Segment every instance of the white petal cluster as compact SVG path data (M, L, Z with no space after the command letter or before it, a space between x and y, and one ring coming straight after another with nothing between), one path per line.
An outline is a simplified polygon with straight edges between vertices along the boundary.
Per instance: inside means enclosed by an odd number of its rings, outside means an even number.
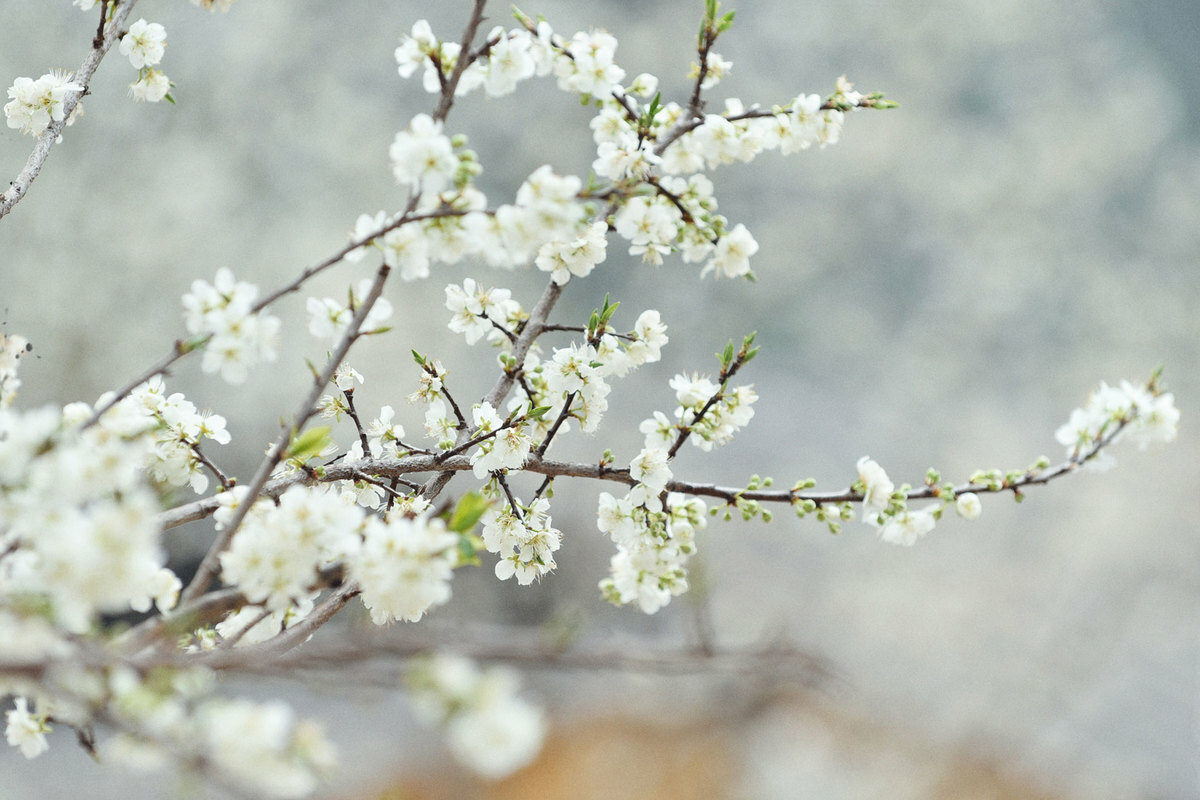
M714 270L718 277L742 277L750 273L749 258L757 252L759 245L743 224L738 224L735 228L717 242L713 255L702 271L702 275Z
M515 204L501 206L496 210L495 221L501 241L511 264L524 264L547 242L572 242L586 234L585 208L577 201L583 183L577 176L558 176L549 165L543 165L534 171L520 186L515 197Z
M138 78L130 87L130 93L138 102L159 102L169 93L171 84L168 78L160 70L153 68L160 63L165 51L166 31L160 23L147 23L145 19L139 19L131 25L128 31L122 38L119 44L120 53L128 57L132 66L139 71Z
M863 503L867 508L879 511L887 509L891 501L891 496L895 490L895 486L882 467L868 456L864 456L857 461L857 469L863 492Z
M285 799L308 797L335 765L336 751L316 722L297 719L291 708L279 701L259 702L242 699L218 699L210 696L214 683L208 671L197 669L172 672L163 668L144 675L130 668L113 668L100 678L99 692L109 697L108 711L125 731L109 742L104 752L113 760L143 771L177 769L176 763L200 763L247 796Z
M977 494L970 492L964 492L956 497L955 504L956 512L965 519L972 521L978 519L982 512L982 504Z
M590 274L596 265L606 258L606 244L607 224L601 220L587 227L585 234L570 241L556 241L548 242L539 249L535 261L536 268L549 273L556 284L565 285L572 276L583 278Z
M56 71L42 76L36 80L26 77L18 77L7 91L10 101L3 107L8 127L19 129L23 132L37 137L53 122L62 121L65 113L64 105L70 92L83 92L83 87L73 81L72 74ZM75 118L82 115L81 104L77 103L71 117L66 121L69 126Z
M607 398L611 391L611 385L606 381L607 373L603 364L596 366L601 356L593 346L573 343L567 347L555 349L550 360L541 365L540 381L539 386L545 390L540 400L552 409L545 417L556 419L570 398L574 416L580 420L581 429L589 434L596 430L608 408Z
M437 655L416 664L409 672L407 680L415 710L425 723L443 730L450 749L461 762L486 778L499 779L528 764L539 752L547 726L540 709L519 697L520 682L516 673L504 667L494 667L482 672L472 661L457 656Z
M380 415L372 421L366 431L371 452L370 456L376 458L385 457L400 457L400 443L405 434L403 426L394 421L395 412L392 406L386 405L380 409Z
M892 544L910 546L935 528L936 518L932 507L916 510L906 508L894 514L888 515L881 513L871 514L866 517L867 522L875 527L881 540Z
M210 337L205 347L202 369L207 373L220 372L223 379L232 384L243 383L248 375L248 369L260 361L274 361L278 353L279 319L262 311L253 314L253 306L258 294L258 288L250 283L237 281L229 268L219 268L212 284L199 280L194 281L190 292L182 297L187 330L194 335Z
M382 625L398 620L417 622L432 607L444 604L451 596L450 581L457 562L458 535L446 530L441 520L415 519L393 513L388 521L372 516L364 527L361 547L349 556L347 563L349 572L362 588L362 598L375 624Z
M1156 394L1143 385L1135 385L1124 379L1118 388L1104 382L1091 394L1085 407L1073 410L1067 423L1059 427L1055 434L1056 440L1066 448L1069 459L1085 453L1102 438L1113 434L1119 426L1124 425L1113 441L1129 438L1144 450L1154 445L1168 443L1177 438L1180 413L1175 406L1173 394L1168 392ZM1105 449L1086 463L1092 469L1105 469L1115 465L1115 460Z
M445 307L453 313L448 327L452 332L464 334L468 344L474 344L485 336L491 341L506 338L497 327L508 331L521 312L519 304L511 298L511 290L491 288L484 290L472 278L466 278L461 287L451 284L445 287Z
M372 279L363 279L349 289L348 300L344 302L330 298L307 298L306 307L309 317L308 330L314 337L335 343L347 330L355 314L370 291L373 283ZM385 297L379 297L375 301L359 329L360 333L367 334L378 330L383 327L382 323L392 316L393 310L392 304Z
M49 749L45 734L51 730L44 713L31 712L28 708L28 700L24 697L17 697L14 702L14 708L6 713L6 739L9 745L20 749L25 758L32 759Z
M631 198L616 215L614 225L618 234L630 242L629 255L640 255L647 264L661 264L663 256L669 253L683 223L683 219L678 207L662 196Z
M0 566L0 597L21 594L44 598L57 625L72 632L86 631L100 613L121 613L159 584L159 572L164 562L156 516L159 509L156 495L145 483L144 464L153 445L144 425L123 436L100 424L81 432L58 411L48 408L25 414L0 409L0 550L7 554Z
M501 556L495 567L495 575L502 580L515 577L520 585L528 585L556 568L553 554L561 545L561 532L552 526L548 500L539 498L528 507L522 506L522 514L518 515L510 505L501 509L491 508L483 517L483 539L486 549Z
M202 755L218 770L238 785L270 798L304 798L317 789L319 776L333 768L335 751L317 724L306 720L297 720L291 708L280 701L262 702L239 700L209 700L196 713L197 741L203 744Z
M101 418L101 424L111 430L129 431L131 427L149 428L155 444L146 461L146 468L153 480L164 486L173 487L189 486L198 494L205 492L209 482L207 471L199 457L198 448L205 439L225 446L231 441L224 417L207 411L201 412L180 393L167 394L162 376L156 376L140 386Z
M752 406L759 398L751 386L740 386L724 390L716 383L704 376L679 374L670 381L671 388L675 390L678 404L675 410L676 428L691 430L691 444L706 452L711 451L714 446L727 443L737 431L749 423L755 413ZM657 415L654 419L644 421L640 430L650 436L649 431L661 431L662 427ZM715 396L716 402L707 406Z
M363 510L343 498L337 491L293 485L275 501L256 504L246 516L228 548L220 557L223 580L239 588L251 603L262 603L268 611L278 611L309 595L320 567L342 558L357 549L365 522ZM229 508L241 500L235 498Z
M482 68L485 77L483 83L486 93L492 97L500 97L514 92L519 82L531 78L536 74L538 67L537 61L532 51L532 37L526 30L518 29L506 33L502 27L496 27L489 33L488 40L497 42L489 49L487 59Z
M166 31L160 23L149 23L143 18L131 24L128 31L122 38L119 45L119 53L128 57L132 66L136 69L159 64L165 52Z
M520 424L515 424L505 427L496 410L487 402L473 408L473 418L476 429L475 435L483 435L497 431L496 435L480 442L473 451L470 460L476 478L484 479L492 472L509 469L519 469L524 463L530 452L532 441L525 426Z
M409 186L413 191L436 194L453 185L459 162L449 138L442 133L442 123L425 114L420 114L413 118L406 130L398 132L389 150L394 175L398 183Z
M606 99L625 77L625 70L615 63L615 53L619 42L613 35L601 30L575 33L554 62L554 70L560 89Z
M706 526L706 506L701 499L674 494L668 495L665 508L640 485L623 498L618 499L608 493L602 493L599 500L598 527L609 534L617 545L617 551L610 561L610 576L600 582L601 593L611 602L618 605L636 603L644 613L653 614L688 589L686 563L695 552L695 531Z

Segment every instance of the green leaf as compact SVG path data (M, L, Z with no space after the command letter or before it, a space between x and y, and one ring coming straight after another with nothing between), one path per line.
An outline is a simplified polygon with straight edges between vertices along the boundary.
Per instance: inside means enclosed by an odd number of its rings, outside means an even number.
M297 435L293 434L284 458L297 460L304 462L320 453L331 443L330 426L315 426Z
M415 362L423 367L426 363L426 359L420 354L416 350L412 350L411 352Z
M530 419L541 419L553 406L545 405L547 406L540 406L530 409L525 416Z
M469 492L460 499L451 515L447 525L450 530L459 533L465 533L471 530L491 505L491 501L477 492Z

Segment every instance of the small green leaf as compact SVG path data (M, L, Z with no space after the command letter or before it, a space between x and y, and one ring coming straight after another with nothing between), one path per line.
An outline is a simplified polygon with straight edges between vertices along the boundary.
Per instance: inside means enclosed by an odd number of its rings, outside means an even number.
M459 533L465 533L471 530L490 506L492 502L477 492L468 492L459 501L451 515L447 525L450 530Z
M415 362L419 365L424 366L426 363L426 359L420 354L416 350L412 350L411 352Z
M316 426L302 432L298 435L293 435L285 455L286 459L296 459L302 463L319 454L331 443L330 426Z

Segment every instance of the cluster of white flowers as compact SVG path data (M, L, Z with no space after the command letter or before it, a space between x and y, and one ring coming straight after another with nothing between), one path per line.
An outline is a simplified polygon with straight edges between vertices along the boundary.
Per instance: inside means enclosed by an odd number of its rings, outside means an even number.
M694 374L690 376L679 373L669 383L675 391L678 405L675 411L676 427L690 431L690 440L693 445L706 452L711 451L715 445L727 443L737 431L749 423L754 414L752 406L759 398L752 387L743 385L726 390L707 378ZM661 414L656 414L654 419L644 421L639 429L646 437L647 448L655 441L669 445L673 439L663 437ZM716 400L705 412L705 407L714 396Z
M308 330L316 338L334 342L344 334L361 304L370 291L373 281L369 279L363 279L348 291L348 299L345 303L329 298L320 299L313 297L307 298L306 309L309 316ZM386 298L380 297L375 300L359 329L360 333L367 334L381 331L384 321L391 317L393 310L392 304Z
M262 703L246 700L211 700L199 708L195 715L205 755L220 771L242 785L272 797L285 798L302 798L311 795L317 788L319 779L331 771L336 761L336 752L319 725L311 720L296 720L291 708L279 701Z
M445 307L453 313L448 326L452 332L463 334L468 344L474 344L485 336L492 342L506 338L504 332L511 331L522 315L521 305L512 299L510 290L493 288L481 289L474 279L466 278L461 287L451 284L445 287Z
M456 656L436 655L414 663L406 677L415 711L425 724L441 729L453 754L463 763L487 778L499 779L530 763L540 750L547 726L540 709L518 696L520 685L517 673L498 666L482 672L471 660Z
M176 487L188 485L199 495L208 488L209 478L201 461L198 448L202 441L209 440L225 446L231 441L224 416L200 411L180 393L167 394L162 376L156 376L139 386L101 419L101 424L110 428L136 424L139 415L151 419L151 434L154 439L154 447L145 464L152 478L164 486Z
M446 248L446 261L457 261L466 247L498 266L526 263L531 257L561 285L573 276L584 277L606 257L604 239L609 223L629 244L629 253L657 265L673 251L722 278L750 275L749 260L759 245L744 225L729 227L725 218L716 214L711 182L699 173L707 167L751 159L763 150L778 149L787 153L837 142L846 109L857 107L864 98L842 77L829 101L807 93L770 113L747 109L736 99L727 100L725 111L692 123L677 103L657 104L658 77L642 73L624 88L625 71L615 61L617 39L603 31L580 32L565 40L547 25L518 15L525 27L507 31L498 27L489 34L486 57L475 58L463 71L455 90L458 96L483 87L491 97L509 94L521 80L554 73L562 90L580 94L599 109L591 125L598 152L592 170L620 187L613 219L588 222L577 200L582 183L575 177L558 178L543 166L526 182L513 205L501 205L492 216L483 213L483 198L468 182L479 166L464 171L468 150L456 156L454 144L441 130L441 124L422 114L397 135L390 152L397 180L423 193L419 211L432 212L444 201L456 210L456 215L435 217L424 224L425 231L447 228L455 233L456 246ZM425 90L440 93L462 55L458 44L439 40L424 19L416 23L395 51L401 77L409 78L420 69ZM715 53L708 53L703 88L711 88L733 65ZM421 248L415 227L405 238L403 250L420 252L420 260L442 257L434 247ZM639 105L636 98L654 98L655 106ZM455 185L459 191L425 199ZM360 218L359 237L369 234Z
M501 581L515 577L520 585L528 585L554 569L557 565L552 554L560 548L562 533L551 525L548 500L539 498L528 506L521 506L521 513L506 504L502 509L490 508L483 516L483 539L486 549L501 556L495 567L495 574Z
M364 527L362 545L347 558L349 574L362 586L362 599L376 625L382 625L396 620L417 621L432 607L444 604L451 596L450 581L458 559L458 536L447 530L440 519L410 518L394 511L386 521L375 516L369 517Z
M104 750L114 761L145 771L169 768L174 760L204 764L243 791L261 797L286 799L308 797L335 765L336 752L318 724L310 720L297 720L292 709L280 701L258 702L241 699L224 699L208 696L215 685L207 670L163 671L144 677L129 668L114 668L105 677L111 712L121 733Z
M418 114L411 122L407 130L398 132L389 151L395 177L398 183L408 185L415 192L437 194L453 185L460 163L450 139L442 133L442 123L425 114Z
M589 226L583 235L569 241L550 241L540 247L534 262L537 268L550 273L552 278L556 284L565 285L572 276L587 277L598 263L603 262L606 256L606 245L607 223L597 222Z
M171 84L167 76L154 67L160 63L165 51L166 31L160 23L149 23L143 18L131 24L128 31L122 38L119 45L120 53L128 57L132 66L139 71L137 81L130 85L130 92L136 101L158 102L168 96Z
M624 497L619 499L606 492L600 494L598 510L598 528L609 535L618 547L610 563L610 576L599 583L604 598L617 605L636 603L645 614L653 614L688 589L686 563L695 552L695 531L707 525L705 503L698 498L670 493L664 506L658 498L670 476L663 459L666 451L650 450L642 453L630 468L652 483L640 483Z
M935 528L941 507L935 504L919 509L909 509L902 495L897 493L895 486L882 467L867 455L857 461L859 480L855 485L863 494L864 521L875 528L881 540L889 543L910 546ZM970 514L978 515L978 497L971 494L975 501L964 500L961 512L965 518Z
M1086 453L1102 438L1115 434L1114 442L1126 438L1136 443L1143 450L1153 445L1173 442L1177 436L1180 413L1175 406L1173 393L1156 393L1144 385L1135 385L1124 379L1118 388L1104 382L1091 394L1085 406L1073 410L1067 423L1059 427L1055 434L1056 440L1066 448L1069 459ZM1103 470L1115 465L1115 460L1108 450L1102 450L1086 463L1089 468Z
M337 562L345 563L349 576L361 587L361 597L374 622L381 625L397 620L417 621L432 607L449 601L453 569L458 566L458 536L447 530L441 520L422 517L430 503L418 497L399 502L385 515L369 514L358 503L362 498L349 482L341 482L348 488L292 486L274 502L258 503L250 510L220 560L224 581L239 588L251 604L261 605L264 610L242 609L219 624L217 630L225 638L250 632L245 641L261 641L279 631L286 623L305 617L312 609L321 568ZM225 526L240 503L246 500L243 486L220 495L221 506L214 516L219 527Z
M309 597L320 566L339 560L358 549L365 520L363 510L331 489L293 486L274 502L257 503L246 516L227 550L220 555L222 575L226 582L237 586L251 603L262 603L267 610L280 611ZM222 498L229 497L227 508L244 500L236 490L223 494Z
M486 478L490 472L507 469L519 469L524 463L529 454L532 442L524 426L517 424L506 425L492 406L485 402L473 408L472 414L476 436L495 434L479 442L471 457L471 462L475 476L481 479Z
M8 128L19 128L23 132L37 137L53 122L63 121L65 111L64 105L70 92L83 92L83 87L73 81L73 75L67 72L56 71L45 74L36 80L26 77L18 77L7 91L10 101L3 106ZM66 124L71 126L77 118L82 116L82 104L77 102Z
M274 361L277 356L277 339L280 327L280 320L264 311L252 312L258 293L257 287L247 282L236 280L231 270L223 267L218 270L212 285L200 279L193 282L190 292L182 297L187 330L195 336L207 338L202 366L206 373L219 372L227 382L237 384L245 381L249 367L261 361Z
M407 282L428 277L430 264L429 252L430 238L421 227L411 224L393 226L379 239L369 238L375 233L391 226L396 220L389 217L383 210L374 215L361 214L352 233L352 240L366 240L371 243L355 249L346 256L346 260L353 263L361 260L366 254L366 246L374 246L382 252L383 260L388 266L399 270L401 279Z
M615 348L606 363L601 362L597 347L572 343L567 347L555 349L550 360L541 364L537 380L530 383L541 392L539 402L550 407L547 417L556 418L568 403L572 403L573 413L580 421L583 432L592 433L597 429L608 407L607 397L612 389L606 378L615 374L614 367L623 363L621 351Z
M64 411L48 408L22 413L9 409L0 410L0 550L6 554L0 565L0 599L23 595L45 599L57 624L68 631L86 632L100 613L123 613L134 607L148 608L148 597L156 597L166 608L173 604L173 577L160 574L165 559L156 518L159 499L146 483L144 466L155 444L148 430L154 420L134 414L80 431L77 424L90 416L90 407L80 403Z

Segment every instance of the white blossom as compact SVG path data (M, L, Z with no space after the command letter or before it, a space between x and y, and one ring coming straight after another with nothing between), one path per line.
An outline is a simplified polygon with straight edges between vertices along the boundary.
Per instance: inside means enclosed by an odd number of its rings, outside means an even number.
M9 745L20 749L25 758L32 759L40 755L50 748L45 735L50 730L45 714L29 712L26 697L16 697L14 708L6 713L6 738Z
M747 275L750 271L749 259L758 251L759 245L744 225L738 224L733 230L720 238L711 259L702 270L702 275L715 270L718 277L739 277Z
M362 545L347 563L350 573L362 588L362 599L376 625L382 625L396 620L417 621L431 608L446 603L451 597L450 582L457 557L458 536L446 530L440 520L410 519L396 514L387 522L371 516L364 527Z
M884 510L889 506L891 496L895 490L895 486L880 465L867 456L863 456L857 463L859 478L863 485L863 502L866 507L877 510Z
M397 133L389 151L393 172L398 183L409 185L413 190L435 194L451 185L459 164L449 138L442 134L442 123L425 114L420 114L413 118L408 128Z
M7 91L10 101L3 107L8 127L21 129L23 133L37 136L53 122L62 121L65 112L64 107L69 92L83 92L83 87L73 81L72 74L52 71L35 80L25 77L18 77ZM80 115L81 104L77 104L67 124L71 124L76 116Z
M906 509L895 515L889 517L877 513L867 520L876 527L881 541L904 546L910 546L935 528L936 520L929 508L917 510Z
M474 663L462 657L440 654L420 661L410 669L407 680L415 710L424 723L442 728L451 751L460 761L483 776L492 779L501 778L526 765L538 754L547 727L540 710L519 697L520 682L515 672L505 667L493 667L483 672Z
M956 512L965 519L970 520L978 519L982 511L982 504L977 494L970 492L965 492L957 496L955 502Z
M120 53L128 57L132 66L136 69L157 65L164 56L166 32L160 23L148 23L142 18L131 24L127 32L122 38L119 45Z

